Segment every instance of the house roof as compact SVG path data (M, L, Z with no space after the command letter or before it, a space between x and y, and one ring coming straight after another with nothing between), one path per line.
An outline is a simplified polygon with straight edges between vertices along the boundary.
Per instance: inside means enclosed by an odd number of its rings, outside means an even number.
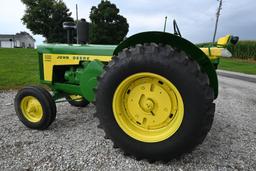
M0 34L0 38L12 38L16 35L5 34Z
M2 38L9 39L7 38L14 39L12 38L16 39L14 38L24 37L28 37L34 40L35 42L35 40L29 33L25 32L22 32L18 33L14 34L16 35L12 34L0 34L0 38Z
M23 36L27 36L34 40L35 42L35 40L29 33L25 32L19 32L21 33L16 33L17 38L18 37Z

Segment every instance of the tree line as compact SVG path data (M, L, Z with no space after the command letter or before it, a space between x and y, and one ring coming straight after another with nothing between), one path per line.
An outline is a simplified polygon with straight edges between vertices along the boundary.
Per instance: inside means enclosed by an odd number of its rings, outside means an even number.
M21 20L26 27L31 30L33 34L41 35L45 38L47 43L66 43L66 32L63 28L62 23L68 21L74 22L74 20L71 16L72 14L65 4L62 0L21 0L26 7L25 13ZM122 41L127 34L128 33L129 25L126 18L118 13L120 12L116 5L107 0L102 0L98 5L91 8L90 15L90 21L91 19L90 28L90 36L89 43L106 44L117 44Z

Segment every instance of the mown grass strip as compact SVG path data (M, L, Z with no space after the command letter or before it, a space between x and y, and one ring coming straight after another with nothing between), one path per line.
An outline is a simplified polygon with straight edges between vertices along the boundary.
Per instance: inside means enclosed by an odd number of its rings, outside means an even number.
M244 60L232 58L221 58L219 66L219 69L223 69L224 70L238 72L248 74L252 74L256 75L256 61L252 60Z

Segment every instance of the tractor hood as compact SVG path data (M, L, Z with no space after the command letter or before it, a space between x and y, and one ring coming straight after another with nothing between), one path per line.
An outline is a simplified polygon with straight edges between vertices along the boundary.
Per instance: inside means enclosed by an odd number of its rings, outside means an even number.
M68 54L91 55L110 56L112 56L114 51L117 46L115 45L97 45L89 44L85 45L71 44L42 44L44 45L39 45L37 49L39 54Z

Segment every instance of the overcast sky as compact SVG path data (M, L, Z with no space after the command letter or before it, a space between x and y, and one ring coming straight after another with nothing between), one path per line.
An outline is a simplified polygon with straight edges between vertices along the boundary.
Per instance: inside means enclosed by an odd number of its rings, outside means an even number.
M130 26L128 36L132 35L139 32L153 30L163 30L164 21L164 17L168 16L167 32L173 32L172 25L172 19L176 19L179 25L182 35L189 40L196 43L201 42L206 42L211 41L214 29L215 17L216 11L218 4L217 0L157 0L159 1L151 0L131 0L127 1L121 0L110 0L120 8L120 14L126 17ZM223 9L221 13L217 37L223 36L228 33L239 36L243 40L256 40L256 0L224 0ZM25 7L19 0L1 0L0 11L0 34L14 34L21 31L26 31L32 33L22 24L21 19L24 13ZM63 0L71 11L74 18L75 16L75 4L79 4L79 18L86 18L88 21L91 6L96 6L101 0ZM45 39L38 35L34 35L38 45Z

